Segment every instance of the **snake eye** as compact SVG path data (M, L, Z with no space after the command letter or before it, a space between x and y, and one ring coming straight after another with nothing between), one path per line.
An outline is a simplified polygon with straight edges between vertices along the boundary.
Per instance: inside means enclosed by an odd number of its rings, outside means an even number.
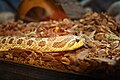
M81 40L77 39L76 38L76 42L79 42Z

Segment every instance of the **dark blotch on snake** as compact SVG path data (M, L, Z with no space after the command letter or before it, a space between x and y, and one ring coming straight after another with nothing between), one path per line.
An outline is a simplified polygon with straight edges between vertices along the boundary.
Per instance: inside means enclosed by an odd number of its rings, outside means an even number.
M65 46L68 41L69 43L70 39L68 38L65 39L59 42L54 42L53 46L51 47L57 48L61 48Z
M2 44L4 44L6 40L7 39L3 39L2 42Z
M33 40L29 40L27 43L27 45L31 46L33 42Z
M40 41L38 44L38 46L42 47L46 45L46 42L44 41Z
M9 44L12 44L14 40L14 38L12 38L9 40Z
M21 44L23 41L23 39L18 39L17 42L17 44Z
M69 43L68 44L69 47L71 47L75 44L76 40L74 40Z

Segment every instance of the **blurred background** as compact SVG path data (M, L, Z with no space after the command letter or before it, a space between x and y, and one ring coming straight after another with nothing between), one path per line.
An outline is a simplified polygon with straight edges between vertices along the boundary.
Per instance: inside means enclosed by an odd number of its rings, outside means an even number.
M80 18L85 14L89 12L104 12L110 15L115 17L117 22L119 22L120 20L120 1L118 0L55 0L57 4L58 3L61 4L63 8L68 15L71 19L78 19ZM21 1L22 0L0 0L0 22L9 21L14 21L17 8Z

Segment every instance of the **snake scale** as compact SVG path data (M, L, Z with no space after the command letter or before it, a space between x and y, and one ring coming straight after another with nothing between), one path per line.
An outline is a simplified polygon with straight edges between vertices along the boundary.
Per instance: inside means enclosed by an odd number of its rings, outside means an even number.
M67 51L76 49L84 45L84 43L85 39L80 36L70 35L67 35L63 36L52 37L44 38L38 38L26 37L22 37L12 36L14 37L10 36L0 36L0 51L3 51L8 50L12 48L19 48L23 49L34 50L40 52L54 52Z

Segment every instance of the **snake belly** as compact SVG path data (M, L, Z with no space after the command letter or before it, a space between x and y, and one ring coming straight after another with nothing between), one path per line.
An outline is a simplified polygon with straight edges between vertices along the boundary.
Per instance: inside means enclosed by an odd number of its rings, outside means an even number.
M38 52L54 52L67 51L76 49L84 45L85 39L80 36L70 35L67 35L63 36L52 37L44 38L36 38L26 37L22 37L12 36L14 37L10 36L0 36L0 51L5 51L13 48L17 48L29 50L34 50Z

